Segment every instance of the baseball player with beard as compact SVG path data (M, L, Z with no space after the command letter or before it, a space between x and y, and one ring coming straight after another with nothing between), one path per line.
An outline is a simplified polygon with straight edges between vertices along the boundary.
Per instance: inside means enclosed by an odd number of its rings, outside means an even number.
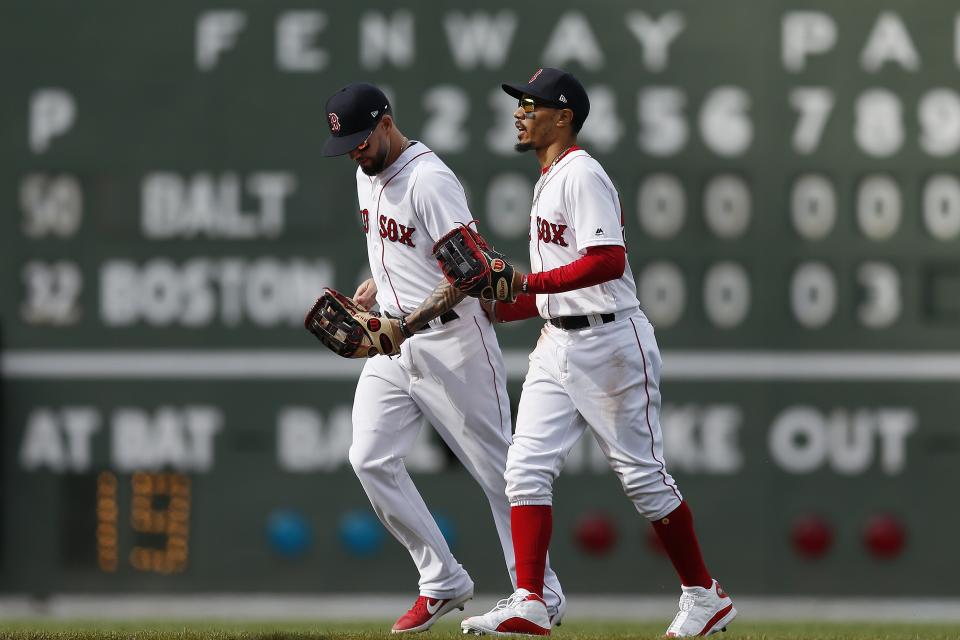
M447 283L431 251L435 241L455 227L473 220L461 184L449 168L427 146L404 136L397 127L390 104L381 90L371 84L353 83L335 93L325 105L331 135L321 151L326 156L347 155L357 165L356 188L372 277L359 286L353 299L367 309L378 303L381 311L399 325L405 338L397 358L371 357L365 363L357 385L352 417L353 438L348 457L379 519L410 554L419 572L419 595L413 605L391 628L396 633L424 631L451 609L460 608L474 595L474 585L466 570L455 559L404 465L425 416L485 493L491 508L513 586L517 583L504 474L511 435L511 416L502 354L492 325L476 300L465 297ZM554 623L562 617L565 605L557 576L547 566L543 598Z
M520 101L514 115L518 132L517 151L534 151L542 172L534 190L530 216L530 257L533 273L524 275L479 240L479 249L470 238L455 238L461 245L438 252L447 277L475 260L496 278L493 286L459 287L473 295L497 298L493 313L502 322L540 316L547 321L531 356L506 467L506 490L510 501L518 589L488 613L462 621L463 633L549 635L551 628L544 587L545 566L552 529L552 485L574 444L589 428L638 512L652 523L679 576L682 590L678 612L665 634L672 637L706 635L722 630L737 615L731 600L706 568L694 530L692 514L664 463L659 419L661 358L651 325L639 307L633 276L626 257L621 203L616 189L599 163L575 143L590 109L584 88L570 73L544 67L525 84L503 84L503 90ZM443 261L446 253L458 255L459 260Z

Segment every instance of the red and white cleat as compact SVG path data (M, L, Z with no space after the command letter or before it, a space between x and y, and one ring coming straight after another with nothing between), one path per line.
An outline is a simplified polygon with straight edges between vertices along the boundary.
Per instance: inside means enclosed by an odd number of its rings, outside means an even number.
M473 597L473 591L448 599L438 599L420 595L410 609L396 621L391 630L392 633L414 633L428 630L440 617L457 607L461 612L464 608L464 603Z
M543 636L550 635L551 625L546 606L541 597L522 588L514 592L509 598L499 601L491 611L483 615L468 618L461 623L461 629L464 634L487 635L532 635Z
M666 632L666 637L679 637L706 636L725 630L727 625L738 615L731 599L723 590L717 581L713 580L712 588L708 589L701 587L682 587L682 594L679 601L679 611Z

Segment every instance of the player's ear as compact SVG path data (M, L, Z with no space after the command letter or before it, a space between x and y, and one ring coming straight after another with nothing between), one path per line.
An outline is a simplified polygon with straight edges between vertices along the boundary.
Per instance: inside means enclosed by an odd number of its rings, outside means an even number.
M559 116L557 122L558 127L572 127L573 121L573 111L570 109L560 109L559 112Z
M394 122L392 116L388 114L382 115L381 122L383 123L384 129L387 133L394 127Z

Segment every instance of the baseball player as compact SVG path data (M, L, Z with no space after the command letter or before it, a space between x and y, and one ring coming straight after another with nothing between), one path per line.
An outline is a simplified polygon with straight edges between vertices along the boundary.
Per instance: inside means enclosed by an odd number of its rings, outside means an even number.
M472 598L475 586L466 570L456 561L404 465L425 416L484 491L491 508L512 583L517 584L510 525L510 506L506 498L504 473L511 434L511 419L503 357L492 325L476 300L467 298L448 285L431 253L434 242L455 226L472 221L463 188L451 170L425 144L406 138L395 125L390 104L381 90L370 84L354 83L338 91L325 103L330 135L321 152L326 156L347 155L357 165L356 188L372 277L357 288L354 301L369 308L376 302L386 316L399 320L405 339L397 357L367 359L358 382L352 414L353 439L348 457L381 522L409 552L419 572L419 597L391 628L394 633L425 631L441 616ZM547 568L543 596L555 623L562 617L565 605L557 576ZM407 315L426 298L416 316ZM445 312L435 311L442 301Z
M510 276L485 290L512 304L495 303L493 314L502 323L540 315L546 321L526 375L506 467L507 492L510 502L518 589L489 612L461 622L464 633L549 635L552 626L544 598L544 570L552 527L552 485L570 451L586 429L591 431L639 513L651 521L681 580L680 610L665 634L672 637L706 635L722 630L737 615L732 602L706 568L693 527L692 513L665 466L659 420L661 359L652 326L640 309L623 236L622 208L617 191L599 163L576 145L577 135L589 112L589 100L583 87L569 72L543 67L525 84L503 84L503 90L520 101L515 113L518 151L534 150L542 173L535 187L530 216L530 259L533 273L523 275L499 257L487 260L493 272Z

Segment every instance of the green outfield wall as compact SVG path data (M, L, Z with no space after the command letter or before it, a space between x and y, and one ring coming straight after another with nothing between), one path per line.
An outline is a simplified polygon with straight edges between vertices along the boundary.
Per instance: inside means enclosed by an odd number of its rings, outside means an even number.
M498 87L551 65L574 71L590 92L592 111L579 142L607 168L623 202L630 268L663 352L663 425L668 465L694 509L709 565L731 593L960 595L956 496L960 474L960 11L953 2L788 1L531 3L263 3L238 0L224 3L12 2L0 7L0 265L2 377L2 490L0 588L3 592L413 591L417 575L406 553L380 529L347 460L357 364L329 356L302 328L302 317L324 285L350 291L369 273L350 160L322 158L328 95L352 80L370 80L389 92L401 131L429 145L460 176L483 233L524 268L529 205L538 170L534 157L513 152L512 100ZM552 558L568 591L675 593L677 580L589 436L578 447L557 484ZM484 497L428 427L408 466L480 592L507 592L509 587ZM499 328L514 409L540 322Z

